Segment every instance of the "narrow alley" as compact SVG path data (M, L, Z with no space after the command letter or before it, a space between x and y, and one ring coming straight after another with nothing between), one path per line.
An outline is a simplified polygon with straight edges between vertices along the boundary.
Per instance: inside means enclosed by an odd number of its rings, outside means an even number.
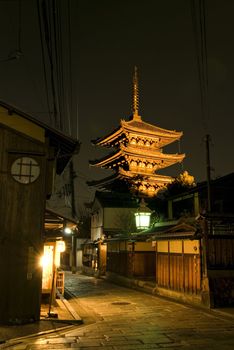
M43 334L37 337L23 339L11 348L18 350L57 349L103 349L107 350L150 349L233 349L234 343L234 325L233 318L216 313L173 302L168 300L112 284L104 280L79 274L71 274L69 271L66 275L66 296L74 310L79 314L83 321L83 325L75 326L50 334ZM10 348L5 343L4 348Z

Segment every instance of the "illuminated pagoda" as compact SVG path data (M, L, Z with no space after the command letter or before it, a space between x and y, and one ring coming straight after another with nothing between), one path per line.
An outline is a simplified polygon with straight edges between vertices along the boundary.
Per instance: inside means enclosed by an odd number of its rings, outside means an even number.
M99 160L89 161L90 165L113 170L114 174L101 180L88 182L88 186L94 186L106 190L110 190L115 182L126 181L132 191L138 194L149 197L155 196L159 190L173 181L173 177L157 174L157 171L177 163L182 162L185 156L184 154L163 154L163 147L172 143L180 139L183 133L158 127L148 123L144 122L139 114L139 94L137 68L135 67L133 79L133 93L132 116L129 121L123 120L120 121L120 126L108 135L92 141L92 145L101 146L114 149L114 151Z

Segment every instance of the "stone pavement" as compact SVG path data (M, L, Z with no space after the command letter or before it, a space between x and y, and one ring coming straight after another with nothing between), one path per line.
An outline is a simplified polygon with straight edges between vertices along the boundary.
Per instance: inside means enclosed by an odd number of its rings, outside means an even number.
M70 310L70 304L65 300L56 299L56 305L52 305L51 310L51 314L57 314L57 318L52 317L48 317L49 305L43 302L41 306L41 314L40 321L35 323L9 326L0 325L0 344L8 340L16 338L28 336L34 334L48 334L58 330L71 328L71 325L81 323L81 320L78 315L74 314L73 309Z
M45 334L39 337L19 339L10 343L3 344L2 348L19 350L56 349L72 349L93 350L101 349L105 350L156 349L223 349L234 349L234 318L177 303L112 284L100 279L81 275L66 274L66 286L73 298L69 302L83 320L85 324L65 330L58 330L53 334Z

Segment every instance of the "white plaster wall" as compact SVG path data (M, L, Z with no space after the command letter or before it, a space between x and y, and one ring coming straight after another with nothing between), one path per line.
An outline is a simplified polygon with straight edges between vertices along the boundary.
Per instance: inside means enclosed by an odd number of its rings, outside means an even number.
M120 229L129 231L131 224L134 220L134 208L105 208L104 211L104 228Z

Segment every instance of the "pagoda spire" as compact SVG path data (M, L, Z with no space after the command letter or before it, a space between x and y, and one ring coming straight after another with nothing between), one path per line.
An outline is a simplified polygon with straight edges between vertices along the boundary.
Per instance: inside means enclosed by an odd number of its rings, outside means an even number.
M139 109L139 92L138 75L138 71L136 66L134 67L133 84L133 102L132 107L133 119L140 120L141 120L141 118L138 113Z

